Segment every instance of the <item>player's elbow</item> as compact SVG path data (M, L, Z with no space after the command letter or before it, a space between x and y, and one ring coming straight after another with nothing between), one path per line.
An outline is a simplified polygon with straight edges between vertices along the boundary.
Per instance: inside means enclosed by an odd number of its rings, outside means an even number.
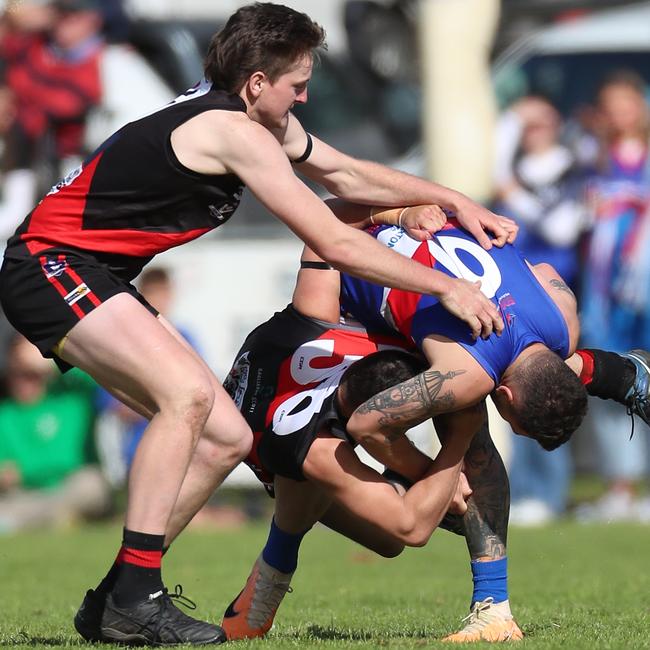
M409 513L407 517L401 520L399 525L398 536L400 542L409 547L421 547L426 545L430 538L435 528L428 525L413 513Z
M431 537L432 531L428 529L415 529L407 536L403 540L405 545L411 547L422 547L426 545Z
M427 543L430 533L426 535L426 531L419 525L415 513L404 513L404 516L399 520L396 532L396 536L400 542L409 547L419 547L423 546Z

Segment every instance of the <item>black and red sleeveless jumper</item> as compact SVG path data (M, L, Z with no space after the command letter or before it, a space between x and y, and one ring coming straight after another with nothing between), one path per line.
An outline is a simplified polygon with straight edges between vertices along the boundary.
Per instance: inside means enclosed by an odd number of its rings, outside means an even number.
M71 249L88 253L109 264L111 270L127 281L133 279L154 255L194 239L224 223L230 218L240 201L244 183L235 175L205 175L192 171L180 163L171 147L171 134L177 127L200 113L211 110L246 111L242 98L216 89L204 81L160 110L126 125L112 136L79 167L54 186L22 223L8 243L4 258L14 259L40 255L46 252Z

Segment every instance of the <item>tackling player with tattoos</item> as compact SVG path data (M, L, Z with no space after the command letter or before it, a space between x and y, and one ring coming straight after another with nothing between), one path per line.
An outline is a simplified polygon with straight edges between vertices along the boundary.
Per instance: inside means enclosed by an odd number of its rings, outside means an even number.
M356 324L339 324L339 273L323 273L324 263L303 261L292 305L252 332L241 349L225 386L254 431L255 441L248 463L276 498L275 514L268 540L244 589L227 610L222 623L230 639L260 636L268 631L296 566L299 544L306 531L318 520L384 556L395 556L407 545L423 545L446 512L450 488L455 486L454 515L446 514L444 525L465 536L473 557L502 557L505 552L508 489L505 468L490 438L483 403L436 418L436 428L443 445L441 453L433 462L411 445L402 431L391 429L387 443L373 449L372 438L361 444L394 472L415 483L402 497L377 473L360 462L345 431L345 419L363 399L426 368L412 360L404 367L403 353L385 353L386 348L410 345L395 335L371 336ZM464 501L469 494L465 475L459 480L441 472L441 465L469 444L464 463L475 492L467 506ZM499 635L516 638L522 634L511 618ZM437 391L444 397L446 382L456 374L452 370L438 380ZM417 223L417 214L428 208L420 207L409 216L408 223ZM421 401L414 390L413 406L419 413ZM446 218L438 211L441 226Z
M404 543L381 517L379 522L370 522L360 500L352 500L357 509L352 515L336 501L359 478L350 468L358 469L358 458L339 454L348 442L337 438L335 422L341 413L332 418L332 402L314 398L314 385L338 401L342 392L334 390L340 371L302 377L306 393L284 391L293 398L283 410L276 400L273 415L261 429L251 463L261 473L265 464L273 466L273 448L280 449L279 457L295 459L301 476L286 480L287 466L275 466L276 516L266 545L244 589L227 610L223 623L232 639L261 635L268 630L296 566L300 540L318 514L308 507L314 485L325 501L320 520L382 554L393 554ZM471 617L463 630L446 638L450 641L461 642L483 640L501 641L521 638L521 632L511 617L507 597L506 568L506 539L509 502L508 484L504 466L488 432L483 402L479 399L475 405L464 410L465 417L479 417L481 425L465 457L464 471L473 491L463 514L447 514L440 525L465 536L472 561L474 588ZM461 407L450 383L476 370L463 365L448 366L446 370L428 369L366 402L352 418L352 430L361 418L375 417L377 428L373 436L361 426L357 437L375 457L412 480L418 477L418 459L413 447L406 443L402 431L433 413ZM648 353L638 350L626 357L598 350L580 351L567 362L593 395L623 403L647 421ZM328 267L306 250L293 300L304 316L332 323L338 315L339 276L336 272L322 273ZM239 357L230 379L231 393L245 413L252 413L251 407L266 390L260 390L259 369L254 374L248 349ZM280 422L304 412L306 404L314 404L310 416L301 420L309 434L296 436L301 445L290 443L282 450L278 441L290 439ZM577 335L571 313L572 295L564 283L545 267L539 277L548 279L548 286L567 295L561 313L567 312L571 339ZM326 368L317 357L298 353L297 363L289 364L292 372L316 359L316 367ZM241 378L257 377L255 392L246 399ZM332 345L325 357L345 359ZM385 489L385 484L375 474L372 480L377 490ZM293 330L286 318L281 330L285 335ZM326 476L342 471L339 484ZM269 349L277 345L278 337L266 340ZM311 483L296 485L295 478L308 478ZM393 493L386 491L377 495L380 500ZM383 537L377 537L377 530L386 527ZM558 440L541 438L547 444L555 444ZM258 335L257 350L265 348ZM250 336L268 328L268 322ZM612 374L617 376L616 384L611 383ZM288 314L298 315L290 306Z

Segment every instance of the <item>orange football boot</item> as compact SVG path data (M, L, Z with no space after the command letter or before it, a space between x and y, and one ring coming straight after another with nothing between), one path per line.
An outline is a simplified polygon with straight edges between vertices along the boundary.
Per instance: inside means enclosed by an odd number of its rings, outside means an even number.
M275 569L266 563L260 555L256 561L244 588L229 606L224 614L222 625L228 640L234 640L261 637L265 635L272 626L275 614L285 594L291 590L290 583L293 573L283 573Z
M518 641L523 639L523 633L511 615L508 600L501 603L495 604L491 596L482 601L474 603L470 614L462 620L467 623L463 629L442 639L443 642L456 643L469 643L482 641L497 642Z

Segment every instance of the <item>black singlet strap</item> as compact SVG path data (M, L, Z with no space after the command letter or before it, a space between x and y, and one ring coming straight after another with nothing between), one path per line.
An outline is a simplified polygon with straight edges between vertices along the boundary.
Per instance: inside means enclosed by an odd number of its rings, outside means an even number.
M300 261L300 268L303 269L329 270L334 270L332 266L326 262L318 261Z
M295 164L300 163L304 162L308 159L311 154L313 146L313 142L312 138L310 134L306 132L307 140L307 144L304 153L298 158L291 161Z

